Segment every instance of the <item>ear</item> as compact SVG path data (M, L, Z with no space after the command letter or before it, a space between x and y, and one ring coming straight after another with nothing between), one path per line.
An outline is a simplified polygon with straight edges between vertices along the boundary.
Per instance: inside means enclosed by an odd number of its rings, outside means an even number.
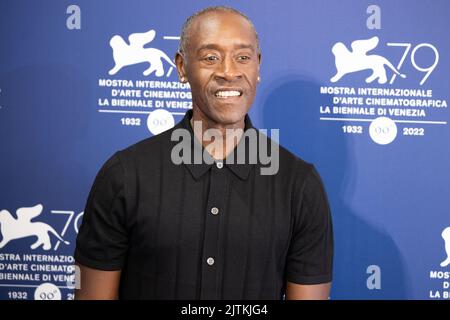
M260 77L260 68L262 60L262 56L261 53L258 53L258 82L262 81L261 80Z
M177 69L178 74L180 82L185 83L188 81L186 74L186 65L185 56L179 52L177 52L175 56L175 62Z

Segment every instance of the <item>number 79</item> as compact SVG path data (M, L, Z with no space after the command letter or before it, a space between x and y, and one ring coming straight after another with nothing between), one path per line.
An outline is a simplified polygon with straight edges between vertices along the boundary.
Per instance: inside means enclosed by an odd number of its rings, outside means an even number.
M433 71L437 65L439 60L439 54L437 48L431 44L427 43L421 43L414 47L412 51L410 56L411 62L414 68L419 71L426 73L422 79L419 85L423 85ZM434 53L434 61L429 67L418 66L416 62L415 55L420 48L430 48ZM398 71L403 64L411 48L411 43L387 43L388 47L389 46L405 47L405 50L397 66L396 66ZM389 82L391 85L394 81L397 75L393 74Z

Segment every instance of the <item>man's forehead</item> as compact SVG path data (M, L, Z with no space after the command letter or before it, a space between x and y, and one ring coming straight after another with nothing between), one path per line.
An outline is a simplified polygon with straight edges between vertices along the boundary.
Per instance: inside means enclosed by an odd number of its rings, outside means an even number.
M191 39L195 42L205 42L209 44L218 43L226 41L229 41L235 37L240 46L243 43L249 45L256 43L256 32L248 20L238 14L233 12L208 12L197 17L193 22L189 31ZM216 35L220 33L221 38L217 38Z
M229 11L209 11L211 12L206 12L198 16L194 19L193 24L197 24L201 25L207 23L208 23L208 21L231 22L231 21L245 23L251 28L249 21L243 16L235 12Z

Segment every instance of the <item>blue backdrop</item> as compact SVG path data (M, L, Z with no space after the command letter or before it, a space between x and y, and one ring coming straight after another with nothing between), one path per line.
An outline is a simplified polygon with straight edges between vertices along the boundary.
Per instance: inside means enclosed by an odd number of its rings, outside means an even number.
M450 45L448 36L450 5L448 0L422 1L397 0L291 1L118 1L0 1L0 228L0 299L72 299L73 251L87 196L95 175L104 161L117 150L154 134L179 121L190 106L189 88L180 86L173 66L162 56L174 57L182 23L192 13L206 6L224 4L240 9L253 20L259 34L262 53L261 82L250 114L256 128L280 128L280 143L304 159L315 164L322 176L330 199L335 231L335 255L332 299L449 299L450 265L445 261L450 249L450 138L448 101L449 97ZM155 38L144 47L156 49L137 62L124 57L122 70L109 73L118 63L112 54L120 56L124 49L109 42L116 35L127 43L130 35L154 30ZM148 75L143 74L150 62L156 68ZM70 244L63 243L58 235Z

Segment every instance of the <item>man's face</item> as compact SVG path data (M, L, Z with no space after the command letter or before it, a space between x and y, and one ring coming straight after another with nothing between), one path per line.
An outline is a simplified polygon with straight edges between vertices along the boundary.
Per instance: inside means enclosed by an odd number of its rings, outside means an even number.
M198 17L192 24L189 31L189 41L184 56L177 55L177 66L181 77L185 77L191 86L194 110L203 114L208 120L220 125L230 125L242 122L253 102L255 96L259 73L260 57L258 52L255 33L248 21L237 14L226 12L211 12Z

